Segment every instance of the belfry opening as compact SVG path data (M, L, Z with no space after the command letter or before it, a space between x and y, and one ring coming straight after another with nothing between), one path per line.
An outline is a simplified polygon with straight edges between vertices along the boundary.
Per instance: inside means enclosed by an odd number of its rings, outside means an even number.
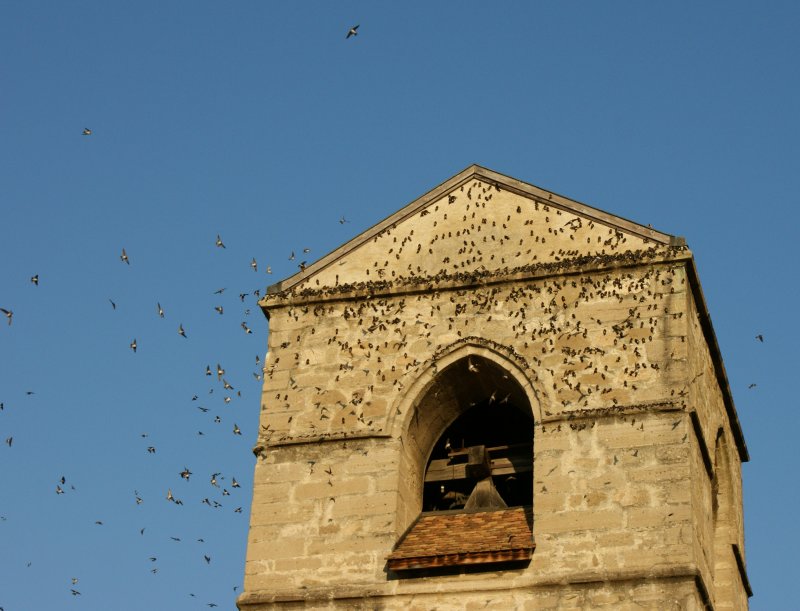
M509 507L528 506L532 504L532 460L533 420L529 403L518 383L496 363L479 356L468 356L454 363L441 372L428 392L432 399L423 402L435 410L437 402L446 409L451 421L434 444L425 470L422 510L427 511L460 510L470 511L499 509Z

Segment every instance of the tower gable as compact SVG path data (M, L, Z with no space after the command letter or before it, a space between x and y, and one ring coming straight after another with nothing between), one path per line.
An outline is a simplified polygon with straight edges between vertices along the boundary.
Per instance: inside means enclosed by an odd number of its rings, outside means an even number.
M335 289L347 285L392 283L406 285L437 279L485 277L537 266L550 266L577 259L601 260L619 258L631 253L682 243L681 239L606 213L578 202L477 166L471 166L465 170L292 277L269 288L271 292Z

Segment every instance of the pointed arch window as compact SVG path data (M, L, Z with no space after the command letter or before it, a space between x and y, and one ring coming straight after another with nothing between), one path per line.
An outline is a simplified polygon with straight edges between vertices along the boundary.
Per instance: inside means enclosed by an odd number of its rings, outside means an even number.
M427 433L427 451L421 475L421 512L402 536L388 560L388 569L399 572L476 565L528 562L534 549L532 534L533 469L533 418L530 404L524 391L517 381L496 362L473 354L458 360L440 372L419 403L418 411L426 415L424 423L415 422L420 437Z

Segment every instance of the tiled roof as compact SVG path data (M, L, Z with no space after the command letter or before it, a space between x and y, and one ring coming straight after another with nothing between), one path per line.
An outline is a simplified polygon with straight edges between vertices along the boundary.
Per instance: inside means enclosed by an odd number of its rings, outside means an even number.
M517 507L503 510L471 512L441 512L423 513L401 539L395 549L387 558L390 570L403 570L510 561L530 559L535 546L532 537L532 507Z

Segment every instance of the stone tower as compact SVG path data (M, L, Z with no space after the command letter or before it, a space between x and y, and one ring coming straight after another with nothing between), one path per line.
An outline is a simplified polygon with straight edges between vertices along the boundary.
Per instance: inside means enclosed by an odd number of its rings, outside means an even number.
M237 605L243 611L283 608L332 609L747 609L750 592L744 559L741 466L748 454L692 255L682 240L478 166L473 165L299 273L271 287L260 304L270 321L244 588Z

